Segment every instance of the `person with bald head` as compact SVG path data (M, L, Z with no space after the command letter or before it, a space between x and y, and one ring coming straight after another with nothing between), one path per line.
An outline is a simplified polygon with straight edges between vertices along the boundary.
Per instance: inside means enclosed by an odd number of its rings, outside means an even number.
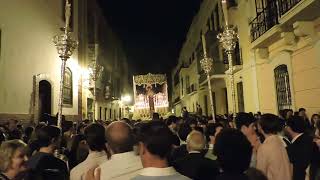
M107 161L100 165L101 172L100 177L101 180L119 180L130 179L138 175L139 172L143 167L139 156L136 155L133 150L134 143L133 132L131 127L127 123L120 121L116 121L118 122L114 122L107 126L106 131L107 146L111 154L111 158Z
M188 154L184 157L185 158L179 159L174 163L174 166L178 172L192 179L197 180L202 180L215 179L218 174L219 173L218 168L216 161L212 160L209 159L204 157L204 154L200 153L204 150L205 146L205 140L204 136L201 132L195 131L193 131L188 135L187 140L187 148Z

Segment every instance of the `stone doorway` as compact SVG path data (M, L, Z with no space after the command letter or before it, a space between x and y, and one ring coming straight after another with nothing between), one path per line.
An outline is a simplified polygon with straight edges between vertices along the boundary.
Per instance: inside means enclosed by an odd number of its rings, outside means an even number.
M38 108L39 116L38 116L40 121L46 121L51 117L52 109L52 88L51 84L47 81L45 80L43 80L39 82L39 101Z

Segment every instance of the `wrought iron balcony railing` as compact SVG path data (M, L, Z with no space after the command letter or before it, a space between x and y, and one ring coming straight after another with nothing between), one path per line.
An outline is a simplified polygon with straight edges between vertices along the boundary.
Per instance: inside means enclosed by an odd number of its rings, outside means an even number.
M275 25L278 24L278 14L276 9L269 8L265 8L265 9L258 13L256 18L250 23L251 27L251 38L252 42L259 38L261 36L265 33Z
M280 18L291 9L298 4L298 3L303 0L275 0L271 1L267 1L267 3L265 7L261 8L256 7L256 9L259 9L259 12L257 12L257 15L250 24L251 28L251 38L252 42L259 38L261 36L269 30L274 26L279 23Z
M174 104L179 102L180 101L180 97L176 97L174 101Z
M278 0L278 5L279 15L281 16L283 15L291 9L301 1L302 0Z

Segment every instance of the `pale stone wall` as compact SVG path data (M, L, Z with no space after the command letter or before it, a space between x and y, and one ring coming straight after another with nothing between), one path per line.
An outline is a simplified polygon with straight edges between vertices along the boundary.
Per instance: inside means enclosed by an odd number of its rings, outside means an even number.
M53 36L59 33L59 28L63 26L62 11L62 1L49 1L33 0L29 1L13 0L1 2L0 11L0 27L2 34L1 41L0 80L1 85L0 92L0 114L31 114L32 104L33 82L33 76L41 74L45 75L52 86L52 113L57 112L57 104L60 76L60 67L61 63L52 40ZM69 115L78 115L78 83L80 68L77 61L77 50L72 57L66 64L72 70L73 76L73 107L64 109L64 114ZM77 19L75 18L74 23L74 34L77 35ZM74 17L77 16L77 8L74 8Z
M295 103L297 108L302 107L306 108L310 117L314 113L320 113L320 100L319 102L320 96L320 72L319 55L318 58L316 54L320 52L320 40L312 47L307 47L298 51L293 54L292 59L293 72L294 92L296 99Z

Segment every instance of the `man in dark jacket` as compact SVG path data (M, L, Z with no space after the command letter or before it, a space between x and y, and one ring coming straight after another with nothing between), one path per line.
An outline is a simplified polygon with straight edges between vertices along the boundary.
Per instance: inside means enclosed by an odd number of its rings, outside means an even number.
M197 131L193 131L188 135L187 140L187 149L188 153L184 158L180 159L177 160L174 164L174 166L178 172L192 179L197 180L204 180L215 179L218 174L218 168L216 162L212 160L205 158L203 154L201 153L203 150L205 146L205 140L203 134Z
M293 116L295 117L290 118L287 122L286 130L288 135L291 137L291 145L288 146L288 152L290 160L293 165L293 180L304 180L306 175L306 170L310 164L311 163L313 148L313 141L312 137L305 133L306 128L306 124L302 118L298 116Z

